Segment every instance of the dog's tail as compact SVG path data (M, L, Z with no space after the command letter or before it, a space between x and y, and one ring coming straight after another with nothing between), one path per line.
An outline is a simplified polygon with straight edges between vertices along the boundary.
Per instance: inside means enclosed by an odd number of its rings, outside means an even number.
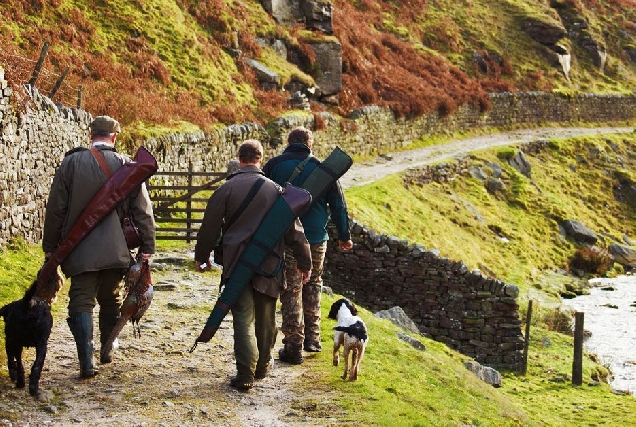
M362 321L358 321L350 326L337 326L333 328L334 330L344 332L361 340L365 342L368 338L366 327Z
M28 301L32 299L35 295L37 290L37 283L35 280L32 284L26 291L23 298L22 298L24 301Z

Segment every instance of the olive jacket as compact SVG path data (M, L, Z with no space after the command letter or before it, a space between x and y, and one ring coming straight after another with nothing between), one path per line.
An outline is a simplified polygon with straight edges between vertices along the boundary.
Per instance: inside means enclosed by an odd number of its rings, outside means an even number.
M223 276L226 278L230 276L241 254L258 228L262 220L281 194L282 188L269 179L264 177L260 169L254 165L247 165L228 177L227 181L214 192L208 202L195 247L195 261L207 263L217 242L222 234L223 262ZM311 268L311 258L310 249L300 221L296 219L295 223L287 231L274 250L282 259L286 245L291 250L298 262L298 268L308 272ZM254 289L269 296L278 298L283 285L282 271L273 277L256 274L251 282ZM226 227L223 225L233 217L258 179L265 181L239 217ZM267 260L261 268L266 271L273 271L278 259Z
M155 250L155 224L151 201L144 183L134 191L96 226L73 250L63 262L61 268L65 275L71 277L85 272L116 268L128 268L131 261L131 254L127 246L121 225L125 205L133 217L143 239L143 244L138 250L143 253L153 254ZM89 149L83 147L79 147L67 152L54 177L47 202L43 234L42 247L45 253L54 251L61 242L92 198L107 180L105 175ZM128 157L116 152L114 148L106 145L97 146L113 172L120 168L124 163L131 161Z

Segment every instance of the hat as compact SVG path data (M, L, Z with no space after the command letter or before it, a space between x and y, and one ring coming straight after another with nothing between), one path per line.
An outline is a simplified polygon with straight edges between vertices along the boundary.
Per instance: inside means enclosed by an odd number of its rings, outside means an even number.
M108 116L99 116L94 119L90 125L91 131L96 132L101 132L116 133L121 132L121 128L118 121Z

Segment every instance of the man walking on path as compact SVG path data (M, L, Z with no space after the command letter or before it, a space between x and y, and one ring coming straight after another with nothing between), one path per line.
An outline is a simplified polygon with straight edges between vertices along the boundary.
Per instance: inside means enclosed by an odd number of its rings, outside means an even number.
M98 372L93 359L93 308L99 303L99 319L100 339L103 346L118 321L122 301L120 292L124 275L133 260L122 230L121 221L125 211L131 213L143 240L139 251L143 259L148 260L155 251L155 225L151 201L144 183L135 190L97 225L75 248L62 263L61 268L65 275L71 278L67 321L76 343L80 367L80 378L94 377ZM107 180L106 174L102 169L96 156L102 156L112 173L131 159L115 151L116 136L121 130L119 123L109 116L97 116L90 125L91 149L79 147L68 152L55 174L46 207L42 246L47 260L69 232L84 209ZM100 363L112 362L112 352L102 355Z
M311 352L318 352L322 349L320 339L322 276L328 237L327 224L330 218L337 227L339 248L345 252L353 248L349 227L348 215L345 199L340 185L337 181L326 194L317 200L313 200L309 209L300 218L311 248L312 268L312 278L304 286L296 272L297 261L291 253L285 252L285 270L286 286L281 295L282 329L284 347L279 350L279 360L293 364L303 363L302 349ZM263 168L264 174L282 186L287 182L300 187L306 178L321 162L312 155L313 133L302 126L292 130L288 137L288 145L282 154L269 160Z
M238 153L240 168L227 178L226 182L215 191L208 202L195 247L195 266L200 272L210 267L210 255L221 235L223 249L222 262L223 270L222 281L230 277L243 251L258 228L265 216L281 194L282 188L270 179L264 177L260 168L263 150L260 141L247 139L240 147ZM249 284L245 286L238 300L231 308L233 318L234 346L237 374L229 383L233 387L246 392L252 387L254 379L264 379L271 368L272 352L276 341L277 329L275 319L276 305L283 283L282 271L272 276L255 274ZM278 256L268 260L260 267L261 271L273 272L282 260L285 244L298 260L296 275L305 283L311 274L311 263L309 246L300 222L297 218L274 250Z

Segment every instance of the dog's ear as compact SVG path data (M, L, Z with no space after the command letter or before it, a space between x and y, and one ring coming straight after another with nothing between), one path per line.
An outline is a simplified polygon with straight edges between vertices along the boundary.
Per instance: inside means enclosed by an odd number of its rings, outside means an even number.
M328 318L332 319L337 320L337 313L338 309L337 307L337 303L332 304L332 305L328 314Z
M357 315L357 311L358 312L356 307L352 302L348 302L350 303L348 304L352 315Z

